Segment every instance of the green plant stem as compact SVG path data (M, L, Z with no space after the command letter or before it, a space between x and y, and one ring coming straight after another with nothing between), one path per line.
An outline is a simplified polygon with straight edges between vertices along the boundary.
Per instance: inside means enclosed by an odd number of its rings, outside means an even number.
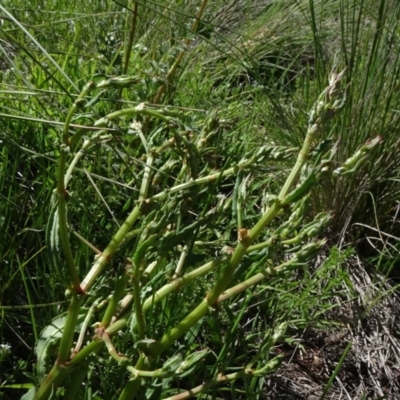
M132 400L136 394L139 389L141 384L141 380L139 376L135 376L128 381L121 393L118 399L119 400ZM142 354L136 364L135 368L143 371L147 369L149 367L148 366L146 362L145 356Z
M56 362L37 392L34 397L34 400L47 400L49 397L52 390L58 387L65 378L73 369L72 364L65 365L70 357L76 323L79 316L80 306L80 302L76 293L72 292L72 297L62 335L58 354Z
M82 324L81 330L79 334L78 340L77 340L74 348L72 351L72 358L80 350L83 344L83 342L85 338L86 331L90 321L94 314L96 312L100 302L100 299L96 299L93 303L86 315L84 320Z
M72 290L78 293L83 293L84 291L80 285L78 274L75 264L70 244L66 211L66 202L67 192L64 188L60 189L59 187L58 192L58 208L59 228L60 242L63 252L68 271L71 284ZM60 168L63 168L65 164L64 162L60 162ZM64 178L62 176L62 181Z
M146 311L155 304L160 301L169 294L184 286L211 271L217 267L221 265L227 260L227 256L222 256L217 259L211 261L198 268L195 270L188 273L181 277L174 280L168 284L165 285L152 295L148 298L147 298L143 304L143 311Z
M167 332L161 339L152 345L148 352L152 357L156 358L163 352L167 349L178 339L188 331L193 325L207 314L210 306L207 298L205 298L195 309L174 327Z
M70 145L69 140L69 133L70 123L73 116L77 109L82 105L85 100L85 98L96 86L95 82L91 81L86 84L70 109L68 113L64 124L63 131L63 141L64 145L68 146Z
M142 306L143 312L145 312L171 293L177 290L198 278L206 274L222 264L228 260L227 256L222 256L217 259L211 261L179 278L175 279L171 282L165 285L158 290L144 301ZM124 302L126 305L130 304L133 296L129 295L124 298Z
M69 274L69 278L73 289L78 293L84 292L81 287L70 244L67 219L66 206L68 195L65 179L65 171L67 158L69 154L69 125L74 114L78 107L81 105L84 98L95 86L94 82L91 81L85 86L68 113L64 124L62 142L63 140L60 151L60 157L58 173L57 191L58 197L58 207L59 227L60 241Z
M159 369L152 371L145 371L134 368L136 367L128 366L126 369L134 376L145 378L156 378L165 377L169 375L170 373L161 369Z
M106 346L107 349L110 356L119 363L126 361L126 358L120 355L115 348L113 344L109 335L105 332L101 335L103 341Z
M77 353L72 359L68 365L68 366L72 368L78 366L87 359L88 356L97 352L103 347L104 343L103 341L95 339ZM126 326L127 321L125 320L124 320L125 324L123 325L119 323L118 326L121 330L124 326Z
M308 131L301 150L300 151L295 165L280 192L278 198L279 200L283 200L285 196L286 196L296 180L300 172L302 167L307 159L312 143L317 132L320 126L316 124L313 126L309 127Z
M121 244L124 244L130 240L137 237L137 236L141 234L142 230L141 228L137 228L137 229L131 231L127 233Z
M91 342L77 353L68 364L68 367L73 368L78 367L81 363L85 361L87 357L99 351L103 346L104 342L98 338L97 338ZM119 320L115 322L105 329L105 333L106 333L111 337L117 333L127 325L128 320L125 318Z
M232 277L234 272L239 265L243 257L248 251L248 249L253 241L257 238L262 231L276 216L280 211L282 207L280 202L275 202L265 213L254 227L249 231L245 230L244 238L239 238L239 241L231 258L227 266L218 279L213 289L208 296L208 301L211 306L215 304L218 298L228 285Z
M106 248L101 255L96 256L96 260L91 269L81 284L82 290L86 292L91 288L94 282L105 266L108 263L112 256L117 250L121 244L127 233L131 230L132 226L141 214L139 205L137 205L132 211L116 233Z
M183 248L179 259L173 276L172 279L177 279L181 274L183 267L184 263L189 252L189 247L186 243Z
M145 339L145 322L142 305L140 293L140 287L139 268L135 266L135 275L133 279L133 288L134 308L135 314L138 331L139 339Z
M55 364L53 367L36 393L33 398L33 400L48 400L53 390L59 386L68 375L72 372L71 368Z
M255 285L265 278L273 276L280 272L285 268L293 263L292 261L288 261L275 267L269 267L258 273L254 275L250 278L226 290L220 295L218 299L218 303L222 302L242 292Z
M118 399L119 400L132 400L139 389L141 384L140 379L138 376L137 378L131 379L127 382L122 391Z
M166 123L174 123L179 125L179 121L169 116L165 115L161 112L153 109L146 108L142 105L135 107L127 108L113 112L100 119L95 122L94 127L102 127L106 126L109 121L119 118L123 116L134 114L143 115L156 118Z
M110 301L107 308L105 312L101 323L104 327L108 327L117 309L119 301L123 295L126 286L128 282L128 275L124 272L122 276L117 281L115 290L111 297Z
M188 189L195 186L203 184L210 183L219 179L235 174L238 170L245 169L252 166L256 162L255 158L252 158L248 160L245 159L240 161L237 166L202 177L196 179L192 179L188 181L178 185L159 193L149 198L148 201L157 200L162 199L171 194L177 193L177 192Z
M152 168L154 161L155 158L151 152L150 152L147 157L146 165L144 169L144 173L139 195L139 202L141 202L145 200L146 199L151 180L151 174Z
M99 306L100 302L100 299L96 299L88 311L82 324L79 336L77 341L76 342L74 349L72 352L72 357L77 353L78 353L81 348L83 344L87 328L92 317L97 310Z
M145 335L145 324L140 293L141 287L141 276L142 270L141 266L147 247L157 238L157 234L144 241L136 250L136 252L133 258L133 287L134 307L138 331L139 337L140 339L144 339ZM155 158L152 152L148 152L146 165L144 169L144 174L139 195L139 202L142 202L146 199L149 187L150 186L152 166Z
M98 132L88 139L84 140L84 142L82 145L81 149L76 153L74 158L69 165L69 166L65 175L64 182L65 180L65 186L68 186L68 184L72 176L72 174L79 160L86 154L86 150L92 145L98 141L112 138L112 135L108 135L100 136L105 133L104 131L100 131Z
M80 301L77 294L75 292L71 292L72 297L62 335L58 355L57 360L57 364L63 365L69 360L73 341L76 324L79 316L80 308Z
M267 247L271 247L274 243L274 237L272 237L268 240L263 242L258 243L254 245L249 246L247 250L247 254L251 253L255 251L261 250Z
M164 400L184 400L197 395L206 391L212 387L224 383L231 382L238 379L243 378L246 374L244 370L234 373L232 373L227 375L219 374L216 378L196 387L189 390L173 396L163 399Z

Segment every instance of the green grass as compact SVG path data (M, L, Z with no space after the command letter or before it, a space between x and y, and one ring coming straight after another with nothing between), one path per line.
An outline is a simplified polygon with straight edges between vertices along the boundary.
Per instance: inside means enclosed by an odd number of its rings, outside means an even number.
M314 185L301 224L290 232L293 236L323 211L331 212L330 224L315 238L327 237L331 254L320 269L306 268L271 277L240 296L227 300L191 327L152 361L155 369L179 352L185 357L196 351L209 350L195 371L181 379L171 376L147 380L137 398L166 398L210 381L210 389L200 398L266 398L265 375L247 377L240 375L249 363L257 370L270 363L281 345L295 347L297 332L307 329L331 330L338 326L331 316L335 296L348 303L357 296L343 264L351 251L343 251L344 245L356 248L363 255L376 257L379 271L396 275L399 230L397 221L398 191L399 59L399 5L390 1L314 1L272 2L251 18L251 2L242 2L250 14L240 26L234 3L214 2L207 4L197 32L190 32L199 2L82 2L51 1L51 6L38 2L3 4L0 49L1 78L0 89L0 261L1 343L11 344L11 352L0 353L2 397L17 398L27 389L4 388L12 384L39 384L34 347L44 328L67 309L70 298L65 296L65 267L59 275L50 262L46 230L52 212L53 190L57 187L63 128L69 111L85 84L93 79L96 84L113 76L128 75L139 79L127 88L99 89L84 96L84 106L73 117L68 135L79 135L79 126L93 127L103 116L147 102L147 110L159 112L158 119L132 113L109 122L102 136L78 162L68 187L68 232L73 263L81 280L90 271L96 251L102 251L138 202L190 178L229 170L266 144L289 150L287 158L257 162L248 170L236 170L229 177L185 191L179 196L168 194L149 209L143 208L133 228L141 232L125 242L79 304L79 322L73 339L77 340L81 320L96 299L85 343L94 336L93 322L107 320L106 307L115 315L109 298L121 280L118 300L130 293L140 305L155 291L173 282L177 265L183 265L183 275L222 255L224 246L236 247L238 229L253 227L267 207L269 195L278 193L296 160L296 154L306 138L309 110L327 85L330 71L346 69L344 80L348 84L344 109L325 125L324 136L313 144L338 145L330 170L338 167L370 139L379 135L384 141L351 177L328 178ZM127 320L127 328L112 338L114 346L134 364L140 352L139 369L146 370L140 338L160 339L186 317L218 281L219 270L210 269L207 274L172 292L145 312L145 326L131 316L142 314L131 302L118 318ZM136 380L129 387L125 365L109 358L108 352L98 349L64 382L78 389L82 380L87 383L78 394L68 389L65 398L132 398ZM287 247L245 255L229 286L237 285L265 268L266 263L278 264L291 257ZM140 261L141 282L123 282L125 267L134 269L126 258ZM290 213L285 210L259 238L265 240L283 224ZM172 135L177 145L158 152L154 162L148 149L163 146ZM152 234L163 234L141 254L138 250ZM233 384L214 385L220 372L232 378ZM145 189L144 163L150 163L151 184ZM289 327L285 336L271 340L283 323ZM203 149L194 138L213 134ZM142 135L130 127L133 121L142 123ZM55 362L55 350L49 349L49 368ZM211 219L207 213L214 208L219 211ZM86 139L96 131L82 131ZM63 346L68 358L71 346ZM157 222L159 231L148 228ZM173 133L176 122L183 127ZM303 168L302 179L310 172ZM137 4L137 15L130 12Z

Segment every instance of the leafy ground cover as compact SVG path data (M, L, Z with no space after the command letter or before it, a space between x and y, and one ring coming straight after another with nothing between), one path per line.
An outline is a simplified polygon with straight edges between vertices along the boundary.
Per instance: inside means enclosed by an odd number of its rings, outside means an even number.
M376 399L400 397L397 366L399 361L397 273L398 255L398 162L399 4L390 0L189 2L51 2L5 2L0 8L2 22L0 39L1 95L0 257L1 263L0 397L25 398L80 398L84 399L173 398L319 399L326 398Z

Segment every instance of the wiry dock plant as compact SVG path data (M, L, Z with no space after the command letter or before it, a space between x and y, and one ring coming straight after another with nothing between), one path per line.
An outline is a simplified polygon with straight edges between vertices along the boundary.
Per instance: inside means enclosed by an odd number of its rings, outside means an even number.
M154 268L163 258L163 253L186 241L192 247L199 232L205 235L212 218L218 218L226 212L229 198L222 199L216 207L175 232L170 229L176 207L188 198L193 189L201 192L203 187L236 175L240 171L249 171L256 166L267 162L274 150L268 146L234 165L214 172L198 168L203 163L202 156L207 153L207 143L213 136L204 127L202 136L194 140L183 134L184 122L160 108L156 109L143 106L119 110L104 117L94 124L99 127L105 127L113 120L141 115L158 119L161 129L171 134L163 143L156 145L156 135L146 139L143 133L138 133L147 152L138 198L135 206L105 249L99 254L87 276L79 283L70 245L66 213L67 189L73 169L91 143L102 142L101 132L84 141L81 150L76 152L65 175L69 144L68 127L72 114L76 111L80 98L71 109L65 125L58 180L58 227L54 224L50 227L59 231L60 241L50 241L50 247L60 243L70 274L70 290L71 303L61 336L56 332L46 338L40 357L49 358L48 349L60 340L57 359L41 385L34 398L38 400L46 399L51 391L60 386L67 375L87 365L87 358L99 352L102 346L106 346L111 356L131 373L132 377L120 394L120 400L134 398L144 379L152 379L189 373L207 352L190 353L183 358L182 354L167 360L161 368L157 368L159 357L220 303L247 290L267 277L282 274L300 266L315 255L324 244L325 240L315 240L329 220L328 214L319 214L314 220L295 232L302 223L307 194L329 168L332 151L320 154L313 160L310 155L310 149L321 141L325 125L343 107L344 93L340 85L344 75L343 71L339 74L332 74L328 86L320 96L311 111L305 140L296 162L277 197L269 196L269 205L253 227L246 228L240 223L235 249L221 251L222 256L197 267L180 277L186 255L182 258L172 281L163 285L145 300L141 292L146 288L147 270L151 259ZM219 267L220 270L205 297L186 317L158 338L147 337L146 314L162 300L168 301L168 295ZM79 328L78 323L83 303L112 257L125 242L135 223L139 229L136 233L136 241L125 272L118 278L115 290L111 295L101 322L95 324L95 331L91 341L84 346L83 337L91 338L87 322ZM154 174L155 161L174 148L183 162L176 183L157 192L149 192ZM259 361L257 356L248 366L233 374L221 375L184 395L174 396L170 399L180 399L205 390L219 383L231 381L246 376L262 376L277 369L283 357L278 356L256 370L251 366ZM288 249L293 248L291 258L275 266L272 259L265 259L267 266L253 268L251 276L237 275L243 257L277 247ZM121 356L112 343L113 336L129 324L137 341L131 344L140 352L135 367L129 357ZM340 175L351 172L379 141L374 139L334 173ZM92 82L85 87L81 97L90 91L131 82L128 76L96 85ZM271 222L290 206L293 214L278 229L266 231ZM173 168L181 162L169 154L163 165ZM284 327L268 341L268 350L284 332ZM79 329L79 346L70 351L75 335ZM300 181L298 177L306 163L311 165ZM270 239L256 242L265 232ZM123 299L128 286L132 292ZM187 254L190 247L185 246L182 255ZM135 123L133 128L140 131L140 124ZM231 286L234 274L236 283ZM159 175L158 181L166 178Z

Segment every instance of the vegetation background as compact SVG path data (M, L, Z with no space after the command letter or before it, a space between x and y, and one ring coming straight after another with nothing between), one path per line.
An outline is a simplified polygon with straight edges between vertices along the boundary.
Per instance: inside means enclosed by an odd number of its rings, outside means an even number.
M202 391L198 398L277 399L303 399L342 398L357 399L400 398L399 365L400 357L398 282L399 244L399 170L400 4L395 0L179 1L103 1L87 2L58 0L22 2L18 0L0 5L0 303L0 398L17 399L38 382L35 348L43 330L57 316L66 311L65 285L51 267L45 233L53 205L51 196L56 185L61 132L69 110L86 82L124 75L137 77L137 84L128 90L100 91L97 98L88 99L87 111L70 122L75 126L90 125L107 114L145 102L173 117L177 112L185 125L201 130L212 117L218 118L221 129L207 157L207 164L219 169L228 163L238 163L247 154L253 154L265 144L285 149L299 149L306 136L309 110L328 83L329 72L346 68L347 98L343 111L327 127L323 143L337 145L334 162L339 166L367 141L379 135L384 141L366 163L347 180L325 180L313 188L307 207L308 221L325 211L333 215L326 230L319 236L327 238L327 244L311 263L283 279L268 279L208 317L179 343L183 348L208 349L210 353L196 372L177 381L155 379L142 398L169 398L213 378L222 369L232 373L248 362L265 343L264 336L286 322L288 328L282 340L269 350L275 354L286 353L282 365L270 375L237 380ZM89 271L93 256L91 246L83 246L77 234L103 250L132 207L141 176L136 167L144 163L141 139L125 130L97 144L74 171L70 207L71 243L82 277ZM265 193L277 194L296 160L295 153L280 162L273 162L252 173L245 185L243 224L252 224L265 201ZM110 359L104 350L86 370L85 388L78 399L117 399L128 378L123 367ZM147 324L158 322L165 331L180 321L205 294L213 273L174 294L149 316ZM235 240L236 220L219 219L218 224L206 226L217 239L203 251L192 253L194 265ZM230 196L235 192L236 176L197 198L200 204L186 206L204 216L218 194ZM114 271L122 261L117 258L98 283L96 294L113 292L115 280ZM127 349L132 338L130 331L118 337L118 347ZM169 252L165 265L178 262L182 249ZM158 128L144 118L140 121L155 133ZM194 16L205 6L198 25L193 27ZM156 164L157 172L169 166ZM64 398L61 390L53 395ZM200 240L211 241L207 235Z

